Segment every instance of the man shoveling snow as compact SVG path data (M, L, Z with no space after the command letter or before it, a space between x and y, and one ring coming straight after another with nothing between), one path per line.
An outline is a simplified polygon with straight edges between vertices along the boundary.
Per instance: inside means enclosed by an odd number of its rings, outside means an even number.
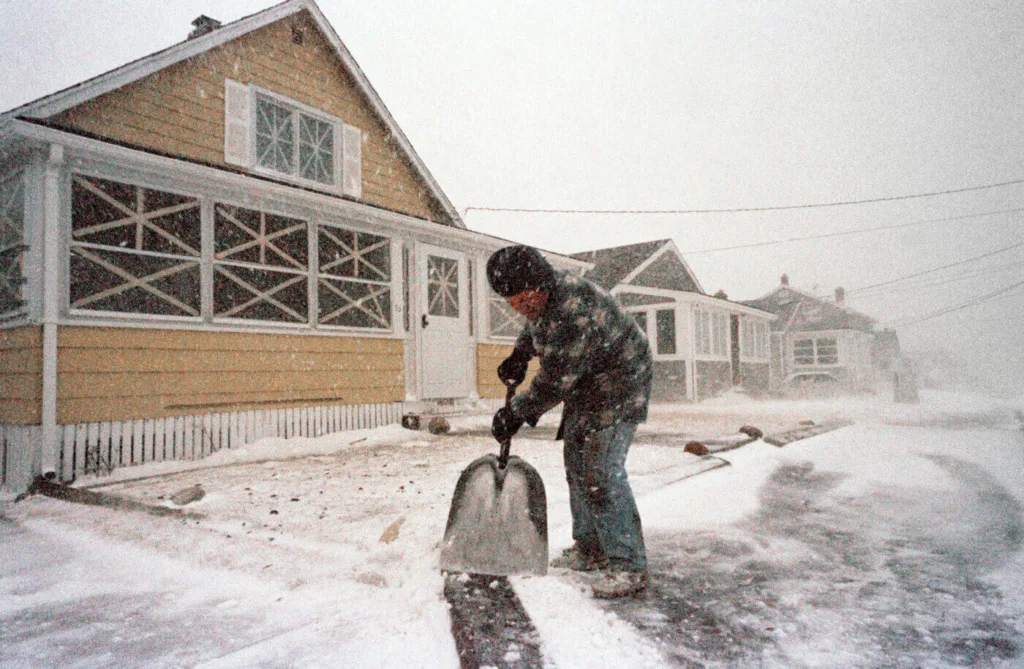
M564 459L570 495L574 544L551 563L553 567L585 571L604 570L603 578L592 586L595 597L614 598L641 592L647 583L647 561L641 523L624 465L638 423L646 421L652 374L652 359L646 338L631 316L622 310L612 295L585 279L553 269L537 250L520 245L501 249L488 260L487 273L491 287L528 320L510 356L498 367L498 375L507 386L523 382L530 359L538 356L541 366L529 389L495 414L491 431L499 442L512 437L525 422L534 427L542 415L562 401L565 405L560 438L564 438Z

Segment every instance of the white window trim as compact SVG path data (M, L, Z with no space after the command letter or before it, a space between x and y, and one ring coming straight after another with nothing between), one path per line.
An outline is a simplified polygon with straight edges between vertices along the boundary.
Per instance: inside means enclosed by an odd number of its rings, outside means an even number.
M501 335L493 333L491 314L491 303L500 300L504 300L488 285L487 289L481 292L485 292L485 303L486 307L485 311L486 330L484 339L487 341L500 344L513 344L517 341L519 334L514 335Z
M395 334L400 332L402 327L403 309L396 309L396 300L402 300L402 285L397 279L402 273L396 269L396 245L401 245L401 240L394 236L350 225L347 221L321 220L312 225L312 235L311 248L315 248L316 253L310 255L310 265L311 285L315 286L311 299L311 306L313 294L317 297L315 313L311 310L310 317L316 330L358 333L380 333ZM319 265L319 236L322 227L348 230L354 233L371 235L388 240L390 257L390 276L387 281L339 277L329 273L321 273ZM319 281L321 277L379 286L388 285L390 290L390 328L367 328L319 323ZM397 262L402 263L400 254Z
M648 340L652 356L655 361L675 361L687 359L686 350L686 339L682 336L685 332L681 326L680 310L678 305L671 305L661 304L641 307L631 307L624 310L629 314L642 313L646 315L647 329L644 333ZM657 329L657 315L658 311L672 311L674 315L674 330L675 353L662 353L658 350Z
M317 109L255 85L249 85L249 99L250 121L248 131L249 135L251 168L254 173L269 177L277 178L312 188L327 189L333 192L342 193L343 177L342 169L344 134L344 124L342 120ZM298 116L293 113L294 153L296 174L287 173L261 166L258 161L257 153L256 130L257 100L261 97L266 98L281 106L331 125L333 130L332 180L330 184L304 178L298 174L299 128Z
M763 320L751 318L746 316L741 316L740 339L740 353L742 361L759 362L770 362L769 324ZM747 326L750 328L752 341L748 341Z
M0 250L11 250L19 247L23 247L20 272L21 288L21 304L10 310L0 313L0 325L26 318L29 311L28 280L25 260L28 252L29 242L29 216L28 212L29 200L29 186L26 169L18 168L0 177L0 194L8 184L15 184L15 188L21 188L21 227L17 243Z
M841 337L837 334L832 333L811 332L798 336L794 336L789 347L789 358L794 368L822 368L833 369L844 366L843 357L841 353ZM818 341L821 339L832 339L835 341L836 355L836 363L819 363L819 346ZM798 363L795 356L796 341L810 340L812 343L812 349L813 363Z
M378 230L335 215L327 214L318 219L308 211L294 210L277 201L247 201L241 196L227 196L199 185L191 189L184 183L169 184L156 179L77 166L70 172L64 196L66 216L64 223L67 239L62 250L63 262L68 261L72 247L84 245L71 242L71 173L198 199L204 219L201 242L202 252L198 258L146 251L142 254L195 261L200 265L201 280L200 291L212 291L212 282L208 286L207 271L211 276L215 263L254 268L262 266L238 261L215 261L212 255L214 230L212 220L215 205L235 206L304 221L309 227L309 237L318 240L319 225L343 228L388 239L393 249L398 240L394 230ZM67 318L66 324L96 324L141 327L163 324L194 330L197 326L226 331L253 331L272 332L287 331L293 334L333 334L392 339L399 331L396 326L395 295L400 294L401 286L395 284L397 274L393 256L391 272L392 307L390 328L363 328L312 323L283 322L215 316L211 307L209 315L202 307L200 316L150 314L77 308L72 309L68 304L70 280L65 271L63 313ZM305 272L296 268L272 268L311 276L317 281L320 275L316 255L311 255ZM309 295L308 308L315 322L316 292ZM208 215L210 219L209 226L204 220Z
M731 360L731 355L729 317L729 312L701 305L694 305L692 323L694 342L694 353L695 359L705 360L726 361ZM709 315L709 353L700 353L701 334L697 331L700 324L700 316L702 312ZM716 319L724 319L724 353L715 352L715 343L719 336L715 334L716 330Z

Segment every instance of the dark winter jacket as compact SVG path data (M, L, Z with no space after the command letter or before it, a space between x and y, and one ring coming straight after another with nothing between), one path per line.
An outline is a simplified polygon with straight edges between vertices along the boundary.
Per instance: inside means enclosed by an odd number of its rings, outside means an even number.
M511 410L533 426L544 413L564 400L566 421L595 431L619 422L638 423L646 421L651 385L653 363L647 339L633 318L622 310L610 293L585 279L558 270L556 285L548 298L545 312L535 321L528 321L515 344L516 349L531 357L540 357L540 369L527 391L514 398Z

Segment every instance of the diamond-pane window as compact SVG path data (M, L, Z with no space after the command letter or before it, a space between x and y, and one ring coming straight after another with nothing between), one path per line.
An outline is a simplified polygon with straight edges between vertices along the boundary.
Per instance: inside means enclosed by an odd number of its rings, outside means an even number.
M71 308L126 313L198 317L200 313L200 207L198 199L139 186L75 174L72 183L72 236L70 248L70 286Z
M432 316L449 317L457 318L459 314L459 288L458 261L450 258L435 256L427 256L427 288L428 314Z
M255 126L256 162L259 167L286 175L321 184L332 185L336 182L335 147L337 123L305 112L288 103L260 95L256 97L256 121Z
M24 182L21 173L0 181L0 314L8 315L19 311L23 304L23 272L22 267L24 251Z
M262 167L289 174L294 172L294 156L295 144L293 114L291 109L261 97L256 100L256 163Z
M334 138L333 125L307 116L299 115L299 173L301 177L324 184L333 184L334 166Z
M217 203L214 209L214 311L215 317L290 323L306 323L308 318L308 224L304 221L265 212Z
M489 333L493 337L506 337L513 338L517 337L525 325L526 319L509 305L506 300L489 288L488 299Z
M319 262L318 295L319 309L318 322L323 325L359 328L388 329L392 328L391 285L391 244L388 238L329 225L320 225L318 233L318 256Z

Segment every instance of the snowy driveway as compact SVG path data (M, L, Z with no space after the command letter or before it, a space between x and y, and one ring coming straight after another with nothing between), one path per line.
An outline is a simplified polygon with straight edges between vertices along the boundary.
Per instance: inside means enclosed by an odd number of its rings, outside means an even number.
M648 537L653 572L650 591L637 601L600 603L588 597L585 578L564 574L513 581L540 634L547 663L553 666L901 667L1016 666L1023 647L1024 563L1021 558L1024 436L1005 412L978 400L936 395L915 408L861 402L796 404L741 401L655 407L646 433L726 434L749 422L771 431L805 419L851 418L859 424L779 449L760 442L722 455L730 467L639 438L628 463ZM164 518L35 498L0 510L0 667L88 666L317 667L455 667L457 661L435 564L452 488L461 468L492 445L480 432L483 418L462 420L453 435L438 437L394 428L259 445L203 463L225 465L163 475L103 488L122 496L161 504L175 491L201 482L208 495L189 508L205 515L197 519ZM552 552L569 544L567 500L559 450L545 430L518 438L512 448L539 469L548 487ZM288 450L292 459L249 462Z

